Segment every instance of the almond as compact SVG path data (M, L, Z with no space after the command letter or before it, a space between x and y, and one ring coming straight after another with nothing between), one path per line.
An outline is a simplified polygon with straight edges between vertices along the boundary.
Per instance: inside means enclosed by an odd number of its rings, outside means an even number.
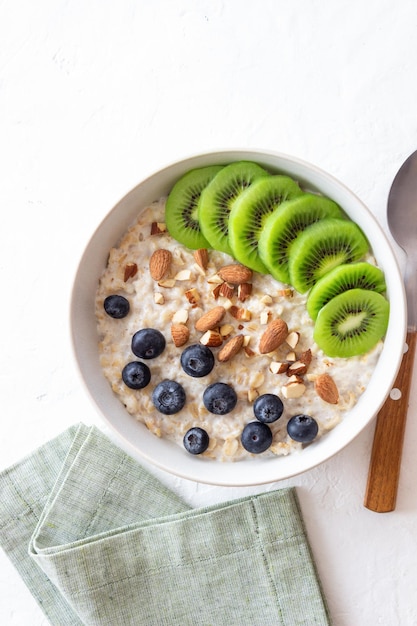
M166 232L166 224L164 223L152 222L151 227L151 235L155 235L162 234Z
M287 376L297 375L301 376L305 374L307 371L307 365L303 362L301 360L297 360L289 365L287 372Z
M279 374L284 373L288 370L289 364L284 362L271 361L270 365L269 366L269 370L274 374Z
M323 373L318 376L315 381L315 389L320 398L326 402L332 404L337 404L339 399L339 394L337 386L333 378L327 373Z
M165 276L169 269L171 265L172 259L172 253L168 250L160 248L160 249L155 250L150 259L149 263L149 267L151 275L154 280L159 281Z
M219 290L219 295L228 299L232 298L234 294L234 286L227 282L225 282L220 285Z
M195 287L192 288L185 291L185 295L190 304L194 305L198 303L200 299L200 295L198 291Z
M230 307L230 314L236 319L242 321L250 321L251 319L251 312L247 309L241 308L234 305Z
M237 354L241 348L244 342L244 337L240 334L228 340L219 352L218 355L218 360L222 362L227 361Z
M278 317L270 322L269 322L260 340L259 349L261 354L266 354L278 348L285 340L288 334L288 328L286 322Z
M217 274L219 275L221 279L232 284L237 285L250 281L252 277L252 270L242 265L238 264L232 264L230 265L224 266L218 270Z
M200 249L198 249L194 251L194 258L197 264L204 270L207 268L209 258L208 255L208 250L204 248Z
M242 283L238 285L238 299L243 302L251 295L252 291L252 284L250 283Z
M217 306L207 312L200 317L195 324L195 329L201 332L205 332L214 328L218 326L220 322L223 318L227 310L222 306Z
M299 341L300 335L300 333L296 331L291 331L288 335L286 339L286 343L294 350Z
M135 276L138 270L137 264L133 262L129 262L125 264L124 273L124 282L125 282L130 278Z
M296 381L290 382L282 387L281 389L283 396L287 399L299 398L303 395L306 389L305 385L302 382Z
M174 343L176 347L182 346L188 341L190 333L188 327L184 324L179 323L175 323L171 325L171 335Z
M307 366L310 365L312 358L312 354L311 349L307 349L307 350L302 352L299 357L299 360L307 365Z
M208 347L217 347L223 344L223 339L219 331L212 329L208 329L200 339L200 343Z

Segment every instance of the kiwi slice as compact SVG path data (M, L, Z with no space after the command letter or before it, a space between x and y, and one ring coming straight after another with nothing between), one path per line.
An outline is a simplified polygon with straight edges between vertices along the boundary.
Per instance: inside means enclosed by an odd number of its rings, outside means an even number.
M343 264L335 268L323 276L312 288L309 294L306 306L310 317L315 320L321 308L335 296L345 291L357 288L371 290L382 294L386 289L384 274L381 269L367 262L357 262L359 263Z
M362 289L352 289L343 292L330 300L320 311L317 317L314 330L314 340L327 356L345 358L364 354L371 350L386 333L389 315L389 303L383 295L374 291Z
M328 198L305 192L303 195L283 203L278 211L274 211L266 220L260 235L258 247L261 260L275 279L284 283L290 283L288 264L289 255L293 242L304 229L316 222L327 217L343 217L340 207L333 201Z
M168 231L172 237L189 249L210 248L209 243L202 234L198 218L198 203L202 192L214 177L224 167L220 165L213 165L191 170L181 177L173 187L167 198L165 209L165 218Z
M268 172L257 164L250 161L238 161L226 166L214 178L201 195L198 208L198 217L203 235L214 249L232 255L232 251L228 239L230 211L235 202L243 192L251 186L254 181L261 177L269 176Z
M369 248L367 240L358 225L352 221L336 218L326 218L307 227L297 238L294 242L289 257L289 265L290 281L297 291L304 293L309 289L323 276L335 267L344 263L352 263L360 260Z
M250 188L236 201L230 213L229 222L229 242L234 257L245 265L256 271L267 274L268 269L259 256L258 243L265 222L270 215L279 208L282 203L299 196L303 193L296 181L286 175L273 175L267 178L262 178L254 182Z

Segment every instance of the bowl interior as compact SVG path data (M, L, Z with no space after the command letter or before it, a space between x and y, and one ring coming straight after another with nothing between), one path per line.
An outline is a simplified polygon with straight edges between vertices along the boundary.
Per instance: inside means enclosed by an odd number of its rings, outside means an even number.
M142 458L169 472L195 481L228 486L247 486L278 481L309 470L337 453L357 436L376 414L392 386L402 358L406 326L405 296L401 274L392 248L375 218L355 195L336 179L312 165L285 155L258 151L234 150L209 153L191 157L168 166L147 178L128 193L107 215L93 234L80 261L73 285L70 316L72 344L80 373L90 395L100 414L105 421L137 458ZM224 164L241 159L255 161L274 172L287 174L298 180L303 187L320 192L336 201L366 234L378 263L385 274L391 310L389 325L382 352L369 384L355 406L337 427L299 453L293 453L285 457L261 458L233 463L223 463L192 456L176 444L156 437L143 425L129 415L118 398L113 393L100 368L94 302L99 278L106 264L109 251L118 241L143 207L167 194L178 178L192 168L217 163Z

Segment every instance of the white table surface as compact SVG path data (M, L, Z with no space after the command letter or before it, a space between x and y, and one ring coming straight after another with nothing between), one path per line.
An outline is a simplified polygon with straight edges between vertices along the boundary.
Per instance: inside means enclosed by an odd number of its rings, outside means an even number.
M150 173L171 162L197 152L233 147L264 148L289 154L311 162L333 174L358 194L385 227L386 198L394 175L405 158L417 148L417 6L414 0L257 0L2 0L0 7L0 166L1 376L0 470L76 422L102 424L79 380L71 352L68 327L68 306L72 280L80 254L97 224L118 199ZM306 474L272 486L296 485L310 541L335 626L411 626L417 624L417 490L416 483L417 411L415 375L405 439L403 463L396 512L378 515L364 508L363 501L374 423L337 456ZM42 626L48 623L4 554L0 551L0 624L8 626ZM232 489L196 484L151 470L194 506L261 491L265 487Z

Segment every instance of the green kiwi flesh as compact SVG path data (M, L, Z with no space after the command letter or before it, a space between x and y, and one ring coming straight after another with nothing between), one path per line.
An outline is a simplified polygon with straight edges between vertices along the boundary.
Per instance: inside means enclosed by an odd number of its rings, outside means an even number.
M259 240L259 253L261 260L268 269L270 274L277 280L284 283L290 283L290 277L288 264L289 254L293 243L296 239L307 227L316 222L327 217L343 217L340 207L333 201L325 197L305 192L303 195L283 203L278 211L274 211L265 222Z
M339 265L359 261L369 249L368 241L357 224L349 220L334 218L325 218L306 228L297 238L294 242L289 257L289 270L291 283L299 293L305 293L321 278L328 272Z
M323 276L311 289L307 301L307 310L311 318L315 321L321 308L327 304L332 298L341 293L348 290L357 288L371 290L382 294L386 289L384 274L381 269L367 262L357 262L359 263L343 264L335 268Z
M216 174L222 170L224 166L218 165L214 165L195 169L188 172L179 179L173 187L167 198L165 209L165 217L167 229L171 236L186 247L192 249L207 248L211 247L201 231L200 224L198 218L198 203L202 192Z
M297 182L285 175L271 175L270 177L257 180L248 190L241 195L232 208L229 219L229 243L234 257L249 268L264 274L269 273L268 269L261 259L258 248L258 242L267 219L270 215L280 210L280 206L284 203L303 194Z
M386 333L389 315L389 303L383 295L374 291L361 289L354 289L345 291L331 299L319 312L314 329L314 339L316 343L327 356L344 358L361 355L370 351Z
M257 164L249 161L238 161L224 167L206 187L201 195L198 206L198 217L202 233L212 248L230 255L232 254L228 239L229 227L229 217L231 209L238 198L260 177L270 177L269 173Z

